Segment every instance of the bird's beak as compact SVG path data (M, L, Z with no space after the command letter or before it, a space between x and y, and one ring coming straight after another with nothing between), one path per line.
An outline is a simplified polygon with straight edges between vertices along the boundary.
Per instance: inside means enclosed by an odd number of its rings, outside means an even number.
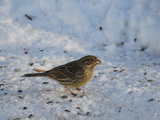
M101 64L102 63L98 58L96 63L98 64Z

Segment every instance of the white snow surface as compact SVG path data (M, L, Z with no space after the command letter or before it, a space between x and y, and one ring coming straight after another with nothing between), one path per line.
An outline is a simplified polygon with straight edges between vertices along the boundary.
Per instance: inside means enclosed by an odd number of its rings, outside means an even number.
M1 0L0 3L0 87L0 120L89 120L160 120L160 0L87 0L83 1L77 0ZM75 98L62 86L54 81L43 77L31 78L22 78L21 76L26 73L32 73L34 68L48 70L52 68L80 58L86 55L93 55L98 57L103 63L95 68L93 77L89 83L81 87L81 91L70 89L74 92L78 94Z

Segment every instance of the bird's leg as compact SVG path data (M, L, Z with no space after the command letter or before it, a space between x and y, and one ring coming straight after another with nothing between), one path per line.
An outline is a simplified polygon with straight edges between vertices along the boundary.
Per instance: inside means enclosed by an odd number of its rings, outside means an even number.
M82 89L80 88L76 88L76 90L80 91Z
M71 90L66 87L65 87L73 96L77 96L77 94L73 93Z

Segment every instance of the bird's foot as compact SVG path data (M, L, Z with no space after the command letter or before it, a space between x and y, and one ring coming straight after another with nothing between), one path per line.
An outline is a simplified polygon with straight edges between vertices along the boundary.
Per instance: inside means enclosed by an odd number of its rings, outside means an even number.
M74 97L78 95L74 93L71 91L71 90L66 87L65 87Z
M80 88L76 88L76 90L80 91L81 89Z

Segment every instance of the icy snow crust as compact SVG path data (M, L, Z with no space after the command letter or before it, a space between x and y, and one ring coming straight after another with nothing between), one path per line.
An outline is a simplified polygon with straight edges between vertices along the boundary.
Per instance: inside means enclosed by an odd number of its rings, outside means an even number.
M160 120L160 30L160 0L91 0L86 1L72 0L24 0L1 0L0 3L0 87L0 120L27 120L31 119L36 120ZM39 78L22 78L20 76L26 73L32 73L33 68L48 70L59 65L81 58L86 55L96 55L103 63L96 67L91 81L86 85L82 87L82 91L71 90L79 95L74 97L67 92L64 88L53 80L41 77Z

